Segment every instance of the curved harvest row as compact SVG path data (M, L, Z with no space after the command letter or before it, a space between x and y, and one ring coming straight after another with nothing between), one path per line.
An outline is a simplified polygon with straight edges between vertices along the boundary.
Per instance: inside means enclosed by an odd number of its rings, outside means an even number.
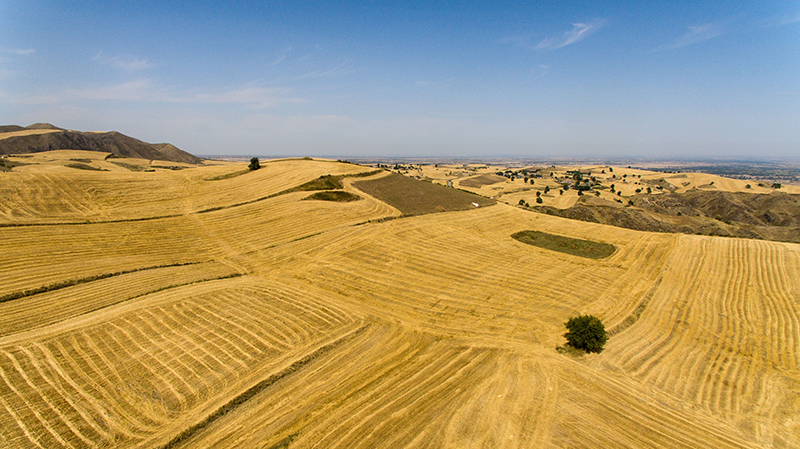
M365 167L324 161L303 161L297 160L263 164L260 170L248 173L245 165L217 165L185 170L154 173L134 172L87 172L77 170L47 173L0 173L3 184L3 193L0 197L0 224L23 224L123 220L179 215L256 200L307 182L325 174L351 174L366 171Z
M680 398L715 415L726 416L751 431L764 443L776 441L791 445L800 443L800 425L791 423L800 400L798 355L800 351L800 309L795 292L800 291L800 280L796 274L800 263L800 249L797 245L741 239L725 239L684 236L667 264L663 282L637 324L619 335L620 342L609 347L603 358L617 364L634 377ZM764 424L770 422L785 422L787 426L779 430Z
M110 444L148 444L177 432L176 427L253 382L265 373L330 335L344 332L358 324L352 316L326 306L322 297L291 295L282 289L264 286L257 280L241 278L198 284L153 295L135 305L99 311L82 317L57 330L42 327L40 334L0 347L0 427L3 439L18 446L77 447Z
M484 209L403 219L333 232L274 249L270 255L281 262L281 271L301 273L308 282L341 294L375 314L392 316L416 328L438 331L453 335L485 335L489 341L506 340L536 341L551 346L560 343L561 326L570 314L592 312L621 321L653 286L663 265L663 256L671 246L671 237L652 234L617 240L618 251L608 259L596 261L549 251L523 244L511 238L513 232L527 228L547 229L556 223L554 219L501 206Z

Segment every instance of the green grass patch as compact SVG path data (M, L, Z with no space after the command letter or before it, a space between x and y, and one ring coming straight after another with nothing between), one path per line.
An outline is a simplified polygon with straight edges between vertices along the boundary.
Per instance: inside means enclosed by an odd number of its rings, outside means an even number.
M228 179L236 177L250 172L251 170L249 169L245 169L247 170L242 170L224 174L222 175L205 179L208 181L212 181Z
M78 162L72 162L74 163L70 163L66 164L66 166L71 168L83 170L96 171L107 171L107 170L99 168L93 166Z
M152 165L151 168L156 168L168 170L181 170L186 169L191 167L179 166L166 166L156 165Z
M118 161L107 161L109 162L116 165L126 169L130 171L137 172L142 172L149 168L141 165L134 164Z
M329 191L322 191L316 192L309 196L303 199L308 200L319 200L324 201L345 202L349 202L356 201L362 199L357 195L353 194L349 192L338 190L333 190Z
M11 161L7 159L0 159L0 172L7 172L12 171L13 168L17 166L29 165L29 164L13 161Z
M614 253L616 249L613 245L609 244L567 237L536 231L522 231L511 235L513 238L521 242L550 250L587 258L596 259L606 258Z
M282 192L280 194L301 191L315 191L338 190L343 188L342 179L348 177L348 178L359 177L367 177L379 173L381 170L345 175L323 175L318 178Z
M289 190L293 192L300 191L307 191L330 190L343 189L342 180L342 176L324 175L318 178L293 188Z
M222 206L218 206L198 211L194 213L206 213L231 208L262 201L293 192L303 191L326 190L334 190L343 188L341 179L347 177L364 177L374 175L382 170L376 170L374 171L345 175L324 175L316 179L295 187L249 201Z

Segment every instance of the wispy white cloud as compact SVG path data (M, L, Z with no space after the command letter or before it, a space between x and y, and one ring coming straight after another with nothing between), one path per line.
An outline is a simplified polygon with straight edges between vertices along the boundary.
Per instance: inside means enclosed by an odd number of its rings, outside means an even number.
M55 104L81 100L102 101L156 101L161 95L150 80L144 79L140 79L115 85L83 89L65 89L58 93L47 95L40 95L18 98L18 103L29 104Z
M695 26L688 26L688 30L686 33L671 44L659 49L662 50L673 50L715 38L728 32L726 28L728 21L717 21Z
M243 104L255 109L264 109L271 108L284 103L305 103L308 101L301 98L289 96L289 89L277 88L269 88L247 87L248 88L236 89L213 93L198 93L187 96L174 98L170 101L187 103L222 104Z
M290 96L290 89L250 87L213 92L200 92L178 93L159 86L148 79L139 79L119 84L82 89L66 89L54 94L25 97L19 97L15 99L16 103L42 105L47 104L60 104L81 101L125 101L147 103L157 103L234 104L244 105L252 109L265 109L288 103L302 103L308 101L300 98Z
M498 41L503 44L509 44L524 47L530 47L536 50L553 50L565 47L572 44L578 43L604 27L607 23L606 19L598 18L587 22L573 23L571 29L558 36L550 36L543 39L535 44L530 43L534 39L534 34L524 34L506 37Z
M36 49L16 49L9 51L12 53L25 56L30 55L36 53Z
M771 17L762 21L760 25L764 28L780 26L788 25L798 23L800 23L800 12L793 15L789 14L785 14Z
M146 59L141 59L129 56L115 56L111 57L106 55L102 52L99 52L94 59L120 69L133 71L136 70L141 70L153 67L153 63Z
M358 72L358 70L348 66L348 62L345 58L345 60L335 67L325 70L317 70L310 72L304 74L296 77L295 79L303 79L320 77L324 77L339 76Z
M288 47L284 52L284 54L278 58L278 59L267 65L267 67L271 67L276 65L280 63L285 60L288 56L292 49L292 47Z
M606 25L606 19L595 19L586 23L573 23L573 28L559 36L553 37L547 37L538 43L535 47L536 50L552 50L562 48L579 42L593 34L602 28Z
M538 75L535 77L539 78L542 78L548 75L549 71L549 64L539 64L538 66L531 69L530 72L531 75Z

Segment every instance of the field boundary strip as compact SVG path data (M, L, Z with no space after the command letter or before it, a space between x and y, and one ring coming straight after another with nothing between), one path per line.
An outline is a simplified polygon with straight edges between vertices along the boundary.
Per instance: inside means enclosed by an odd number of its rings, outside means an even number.
M660 275L656 281L634 310L617 325L608 332L609 337L617 334L625 330L637 322L657 291L661 284L663 279L663 275Z
M23 223L0 223L0 228L26 227L45 226L68 226L89 225L104 224L125 223L149 221L182 217L185 215L177 214L168 215L135 218L100 221L68 222Z
M45 226L73 226L103 224L126 223L149 221L183 217L188 215L201 214L230 209L263 201L287 194L300 191L328 190L326 189L302 189L304 185L310 183L304 183L297 186L268 195L244 202L212 207L196 211L192 211L185 214L175 214L111 220L88 221L56 222L16 223L0 223L0 228L26 227ZM381 172L381 169L353 174L327 175L336 178L355 178L372 176ZM309 182L315 182L317 178Z
M160 448L165 449L175 448L201 430L227 414L235 410L259 393L285 377L294 373L319 357L326 354L342 344L365 331L371 325L366 324L333 341L318 348L312 352L297 360L287 367L262 380L224 404L199 422L185 429Z
M0 296L0 303L6 302L36 295L91 282L109 278L126 274L156 269L186 266L194 265L209 262L207 261L190 262L160 265L140 268L96 275L54 283L48 285L16 292Z
M199 211L191 212L191 214L201 214L243 206L274 198L283 195L295 192L304 191L327 190L334 190L332 189L321 188L315 189L304 189L303 186L317 181L325 176L322 176L313 180L288 189L283 190L266 196L243 202L222 206L218 206L205 209ZM332 175L325 175L332 178L368 177L382 172L382 170L374 170L370 171L352 174Z

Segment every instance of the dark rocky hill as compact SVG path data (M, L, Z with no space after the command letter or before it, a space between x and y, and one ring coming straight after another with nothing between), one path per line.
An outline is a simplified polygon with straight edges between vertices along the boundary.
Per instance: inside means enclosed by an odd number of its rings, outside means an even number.
M162 160L195 164L201 163L202 159L181 150L170 144L150 144L114 131L101 133L64 130L48 124L35 124L24 128L14 125L0 126L0 133L37 129L53 129L59 131L36 134L6 137L0 140L0 154L22 154L64 149L108 152L120 157L140 158L154 160Z

